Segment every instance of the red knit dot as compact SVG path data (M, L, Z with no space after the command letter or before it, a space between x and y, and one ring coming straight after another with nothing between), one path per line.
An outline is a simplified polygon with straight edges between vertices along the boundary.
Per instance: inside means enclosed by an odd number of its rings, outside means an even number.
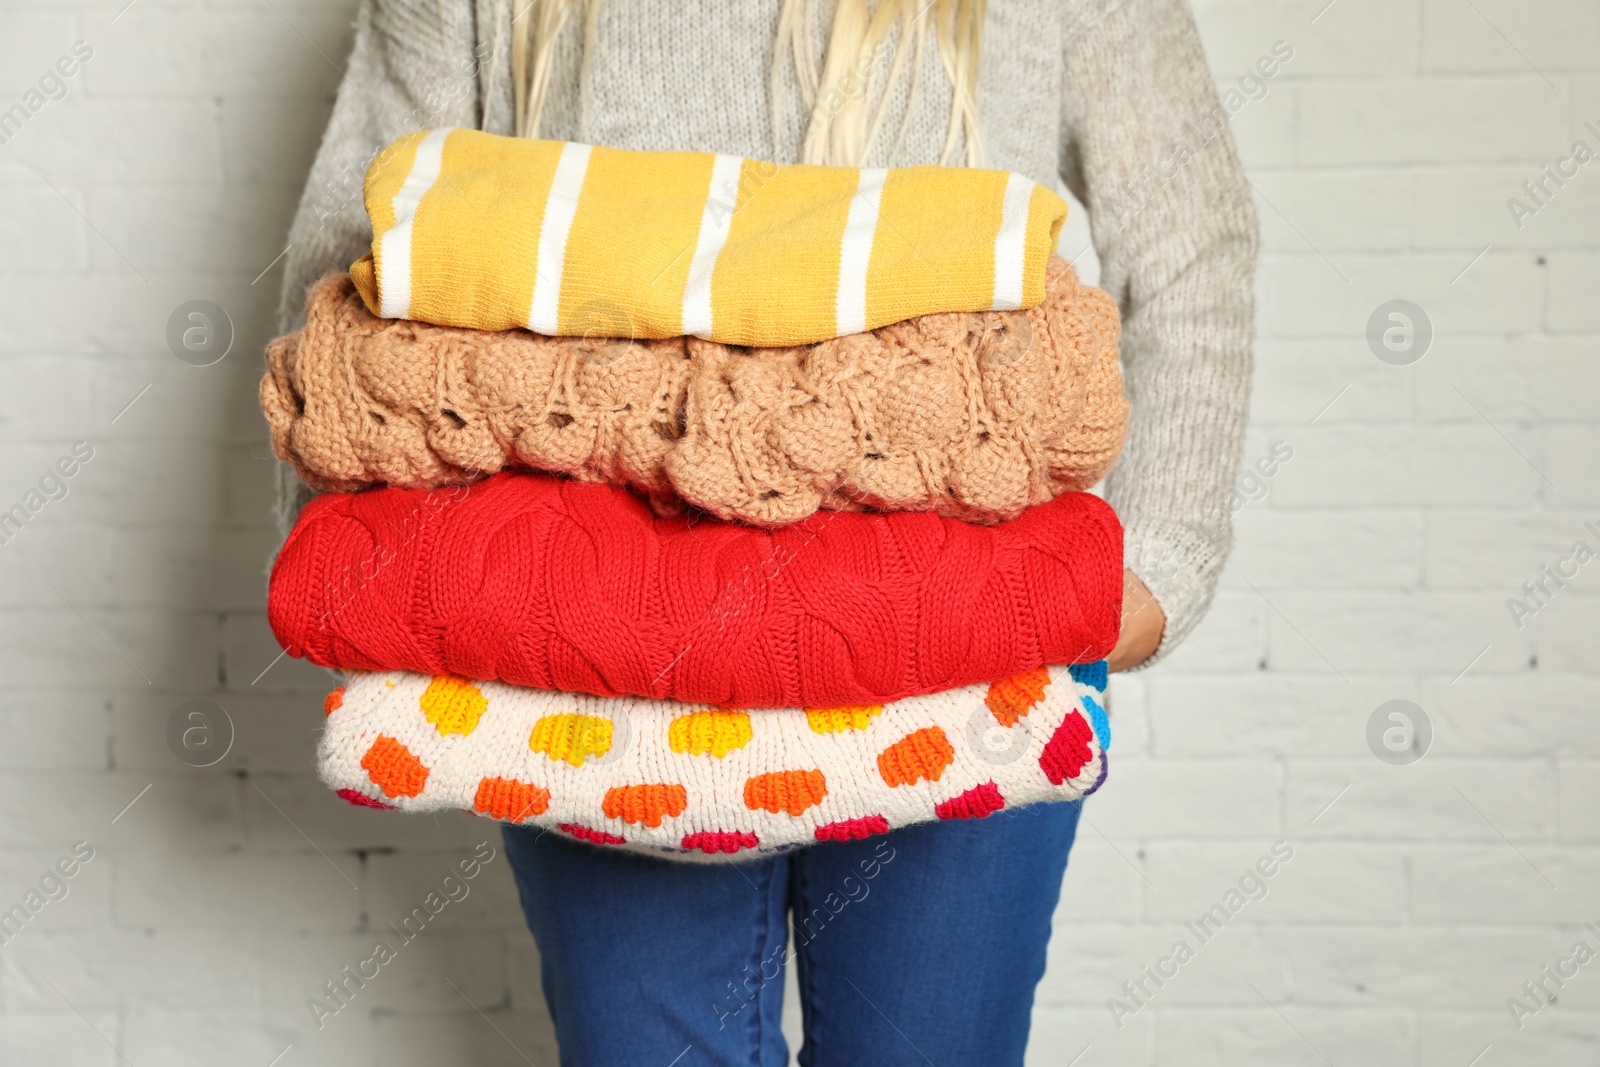
M563 823L558 826L559 830L581 840L596 844L614 845L625 843L625 838L604 831L575 824Z
M1077 777L1083 765L1092 759L1092 752L1088 744L1093 735L1092 729L1077 711L1071 711L1064 719L1045 746L1038 762L1052 785L1059 785L1068 780Z
M337 795L352 805L392 811L397 810L394 806L386 804L352 789L342 788L336 791Z
M996 784L992 781L972 788L957 796L936 805L935 812L940 819L958 819L983 818L1005 807L1005 801Z
M732 853L745 849L754 848L758 845L757 835L751 832L704 831L686 835L682 840L682 847L689 849L696 849L709 854Z
M816 828L814 835L818 841L840 841L859 840L871 836L888 832L890 827L885 817L877 813L869 816L833 822Z

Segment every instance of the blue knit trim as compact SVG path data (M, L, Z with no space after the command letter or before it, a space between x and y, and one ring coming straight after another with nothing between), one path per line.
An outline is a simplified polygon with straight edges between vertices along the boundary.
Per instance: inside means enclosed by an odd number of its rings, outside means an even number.
M1076 683L1087 685L1103 693L1108 684L1108 663L1105 659L1091 663L1070 665L1069 669L1071 676Z
M1100 704L1091 696L1085 694L1081 696L1082 705L1087 712L1098 744L1103 752L1109 749L1111 742L1111 733L1108 715Z

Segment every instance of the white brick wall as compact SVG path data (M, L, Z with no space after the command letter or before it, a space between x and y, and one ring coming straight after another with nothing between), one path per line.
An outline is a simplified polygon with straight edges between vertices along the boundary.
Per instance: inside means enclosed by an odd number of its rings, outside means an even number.
M1239 539L1211 617L1165 666L1115 682L1113 784L1086 808L1039 997L1031 1064L1589 1065L1600 1037L1600 964L1587 967L1519 1031L1505 1005L1600 920L1600 562L1587 567L1520 631L1504 601L1565 553L1600 513L1600 166L1589 165L1518 231L1504 201L1600 122L1600 9L1579 0L1196 0L1218 80L1231 81L1281 38L1296 54L1233 127L1258 191L1264 238L1250 459L1284 440L1295 453L1237 518ZM14 904L79 839L97 855L0 955L0 1062L10 1065L554 1063L532 952L503 859L320 1032L304 1003L493 828L474 820L381 818L337 802L310 774L323 674L277 655L262 613L271 467L253 392L277 290L276 256L339 77L353 0L138 0L112 22L124 0L10 0L0 8L0 101L11 102L79 38L95 55L0 153L0 507L10 506L78 439L96 455L0 556L0 908ZM1119 1029L1107 1007L1280 838L1296 850L1252 902ZM226 706L239 734L225 762L204 771L178 765L163 740L171 709L196 697ZM195 297L224 305L238 330L232 356L207 369L178 363L163 342L167 314ZM1394 297L1422 304L1436 328L1432 351L1410 368L1380 363L1363 337L1372 309ZM1418 765L1388 766L1367 749L1368 715L1396 697L1420 703L1434 725L1432 749Z

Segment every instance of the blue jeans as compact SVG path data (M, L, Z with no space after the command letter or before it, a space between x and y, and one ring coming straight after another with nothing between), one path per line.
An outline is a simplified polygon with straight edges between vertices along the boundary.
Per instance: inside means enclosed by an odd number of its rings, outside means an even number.
M743 862L682 863L620 852L509 824L504 838L526 917L540 951L544 994L559 1038L562 1067L706 1067L783 1067L788 1060L780 1022L791 918L805 1038L798 1061L805 1067L1001 1067L1023 1063L1035 987L1044 972L1052 919L1082 801L1003 810L983 819L929 822L857 842L819 844L777 857Z

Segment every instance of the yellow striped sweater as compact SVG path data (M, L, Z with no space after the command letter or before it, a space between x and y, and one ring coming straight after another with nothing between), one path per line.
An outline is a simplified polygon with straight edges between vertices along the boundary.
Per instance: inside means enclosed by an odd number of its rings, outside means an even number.
M864 331L926 313L1016 309L1043 301L1046 263L1067 209L1057 194L1013 172L937 166L880 169L771 164L718 153L616 150L565 142L504 137L465 129L441 129L404 135L379 154L365 175L364 194L374 233L372 253L353 264L350 272L369 310L380 316L487 330L523 327L544 334L657 338L688 334L730 344L764 346L803 344Z

